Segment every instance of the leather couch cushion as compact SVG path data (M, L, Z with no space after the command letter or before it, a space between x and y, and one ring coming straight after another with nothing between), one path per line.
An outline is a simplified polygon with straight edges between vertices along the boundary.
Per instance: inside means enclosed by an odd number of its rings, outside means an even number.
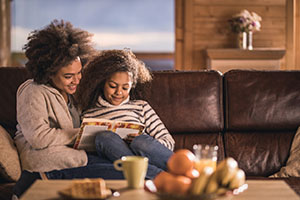
M18 152L14 144L14 142L7 131L1 126L0 127L0 175L8 181L17 181L21 174L21 169Z
M248 176L269 176L279 171L281 167L285 165L288 159L289 153L293 138L299 125L300 113L300 103L300 71L259 71L233 70L224 74L225 108L225 116L226 120L225 125L226 132L224 134L225 155L232 157L237 160L241 168L245 171Z
M225 73L224 77L225 83L225 91L226 97L225 101L226 107L226 128L229 130L247 130L291 130L295 131L299 125L300 113L300 106L294 106L296 105L300 105L300 97L299 93L300 89L300 75L299 71L296 73L292 71L246 71L235 70Z
M151 95L148 100L150 104L158 114L170 132L175 133L180 133L215 132L219 132L223 130L223 110L222 77L218 72L214 71L181 72L158 72L154 73L154 79L152 83Z
M286 163L289 153L290 146L294 136L295 132L246 132L226 132L224 136L224 140L226 149L226 156L232 157L239 162L239 167L244 170L247 176L260 176L267 177L279 171L281 167Z
M224 153L224 147L221 133L193 133L191 134L177 134L173 135L176 142L175 145L175 149L187 148L188 149L192 151L193 151L193 148L192 148L194 144L203 144L216 145L220 148L218 148L218 153L217 158L219 162L225 158Z
M14 188L15 183L1 183L0 181L0 199L3 200L12 200L13 190L13 186Z
M157 113L167 128L172 134L175 140L175 150L185 148L192 150L193 144L204 144L217 145L219 146L218 155L218 160L224 159L224 147L221 133L224 127L223 112L223 94L222 92L223 78L221 74L215 71L191 71L187 72L181 71L167 71L163 72L154 72L154 79L147 100Z
M0 101L0 125L2 125L11 135L13 137L16 130L16 92L20 84L29 78L29 74L27 70L23 67L0 67L0 86L1 84L0 91L1 96Z

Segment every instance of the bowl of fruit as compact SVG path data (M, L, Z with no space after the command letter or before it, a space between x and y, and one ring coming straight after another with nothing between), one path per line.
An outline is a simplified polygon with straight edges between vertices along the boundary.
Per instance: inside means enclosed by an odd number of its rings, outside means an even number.
M237 162L233 158L229 157L219 162L214 170L211 166L204 167L200 172L195 169L195 155L187 149L180 149L171 156L167 163L168 170L160 173L152 180L145 181L145 188L146 190L155 194L161 198L159 199L198 200L227 199L242 192L248 188L248 186L245 182L245 174L243 170L239 168Z

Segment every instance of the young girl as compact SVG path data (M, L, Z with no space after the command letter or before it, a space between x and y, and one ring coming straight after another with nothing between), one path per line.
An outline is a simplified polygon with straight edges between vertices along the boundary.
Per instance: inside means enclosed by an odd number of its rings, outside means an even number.
M84 71L82 80L78 90L78 102L80 107L83 111L82 118L100 118L112 120L131 122L136 122L144 124L145 128L142 135L130 134L124 140L117 134L110 131L99 132L96 137L96 148L99 155L106 158L112 162L124 156L131 155L138 155L148 157L150 164L162 170L166 170L166 163L173 152L175 142L170 134L158 116L149 104L145 101L141 101L146 84L153 80L150 72L146 67L144 63L137 59L131 50L112 50L104 51L97 57L90 62Z

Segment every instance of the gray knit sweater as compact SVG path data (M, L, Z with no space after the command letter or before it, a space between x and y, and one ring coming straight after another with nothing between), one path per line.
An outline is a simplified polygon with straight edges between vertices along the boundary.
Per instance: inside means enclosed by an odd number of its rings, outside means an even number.
M31 80L27 80L18 88L17 95L17 122L18 122L16 135L14 139L20 156L22 168L24 170L42 172L60 169L83 166L87 164L87 156L85 151L80 150L76 150L71 147L80 128L73 128L72 118L68 109L68 107L62 95L54 88L50 86L41 84L37 84Z

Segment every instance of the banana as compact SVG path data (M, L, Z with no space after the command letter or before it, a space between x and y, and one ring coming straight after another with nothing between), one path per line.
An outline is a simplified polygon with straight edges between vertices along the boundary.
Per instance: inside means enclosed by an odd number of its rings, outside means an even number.
M233 158L229 157L222 161L221 161L217 167L216 171L218 175L218 180L222 186L227 187L229 183L231 180L235 175L238 169L238 165L236 161Z
M223 195L227 193L228 189L228 188L223 187L219 187L216 192L217 195Z
M198 178L195 178L192 183L191 190L190 188L190 193L194 195L199 195L203 194L205 188L209 179L209 178L213 172L214 171L212 167L205 167Z
M206 185L204 193L208 194L215 193L219 187L219 184L217 171L214 171L216 172L212 172L214 173L209 177L207 185Z
M216 171L212 173L212 169L210 167L206 167L203 171L198 178L194 179L190 191L191 194L195 195L208 194L212 194L214 193L218 195L227 194L225 193L229 190L235 189L241 186L245 183L245 174L243 170L238 168L237 161L230 157L228 157L217 165Z
M242 169L238 169L235 175L231 181L230 181L229 185L229 189L234 189L238 188L244 184L245 182L245 177L246 179L245 173Z

